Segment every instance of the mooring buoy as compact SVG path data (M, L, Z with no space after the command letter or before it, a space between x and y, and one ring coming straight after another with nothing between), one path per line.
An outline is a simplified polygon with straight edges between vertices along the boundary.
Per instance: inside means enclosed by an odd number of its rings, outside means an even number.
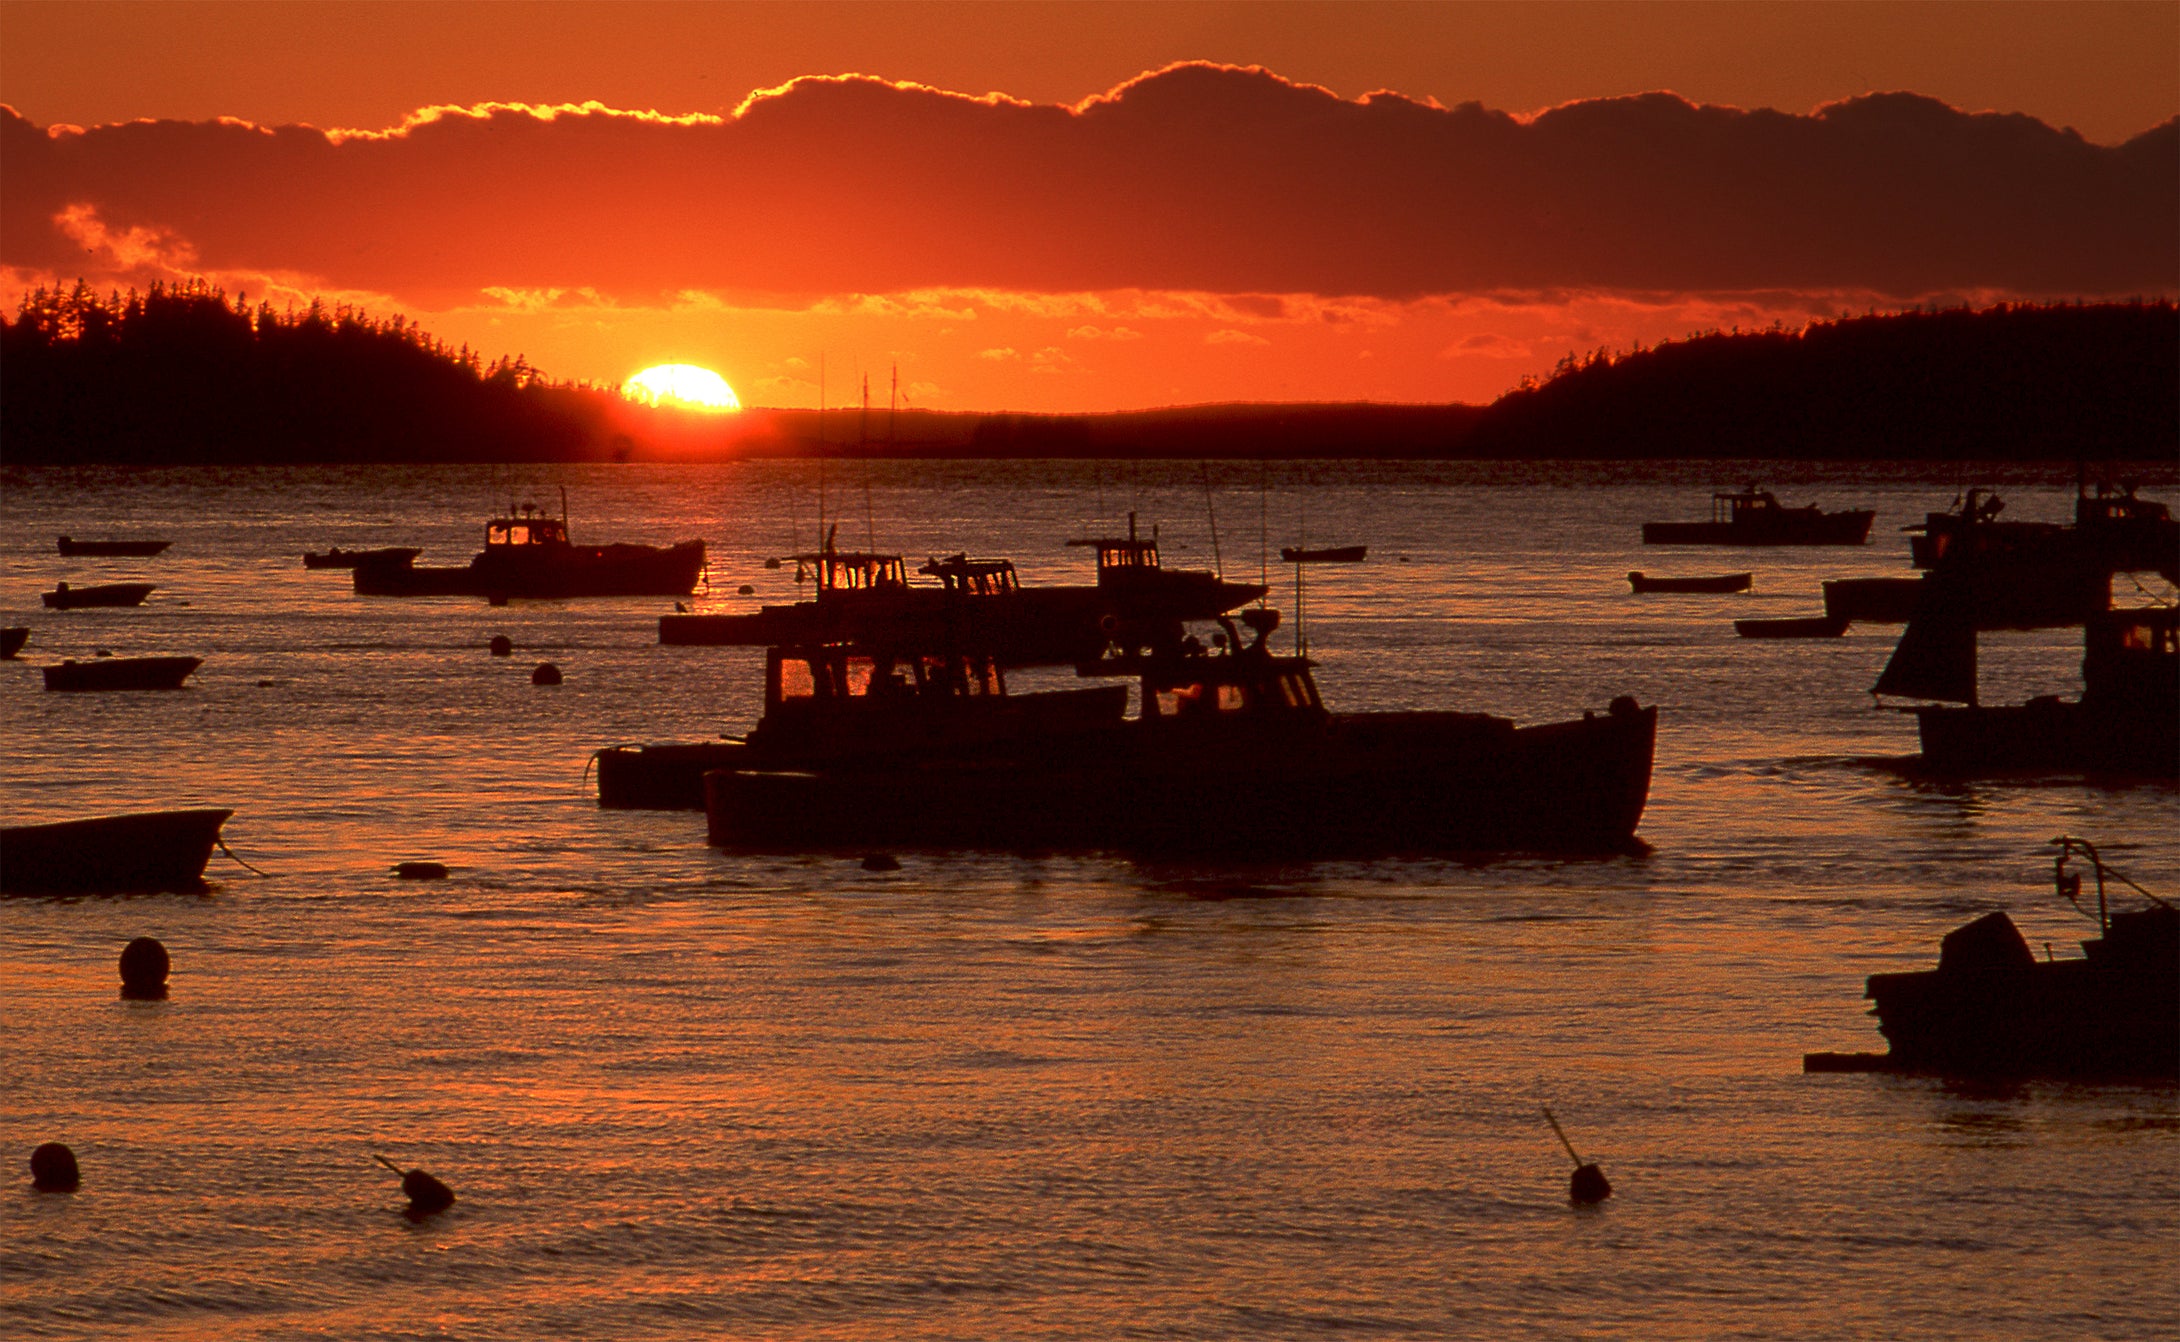
M167 980L170 970L170 957L162 943L152 937L138 937L126 945L119 958L119 968L122 981L121 996L136 1000L157 1000L167 997Z
M397 879L410 880L439 880L446 879L450 870L445 864L428 861L405 861L393 865L393 873Z
M511 655L513 648L511 639L503 634L493 635L488 644L489 655L496 657L506 657Z
M1598 1164L1583 1161L1561 1128L1548 1106L1544 1106L1541 1111L1576 1166L1570 1180L1569 1197L1574 1205L1594 1205L1610 1197L1612 1192L1611 1185Z
M457 1201L454 1192L443 1182L421 1169L412 1169L404 1173L394 1163L382 1156L374 1154L373 1158L402 1177L401 1187L404 1194L410 1201L406 1213L412 1217L428 1216L443 1211Z
M46 1192L73 1192L80 1186L80 1171L72 1150L63 1143L49 1142L34 1148L29 1160L35 1190Z
M563 678L560 670L554 663L540 663L533 671L531 679L533 686L557 686L562 684Z
M753 595L755 590L752 584L743 584L738 587L738 595L747 596Z

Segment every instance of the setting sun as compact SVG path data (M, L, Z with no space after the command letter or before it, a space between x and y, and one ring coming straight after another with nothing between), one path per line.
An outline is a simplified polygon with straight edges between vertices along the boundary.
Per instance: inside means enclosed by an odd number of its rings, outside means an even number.
M657 406L676 406L714 412L732 412L741 410L739 398L726 381L715 372L698 366L683 364L668 364L651 367L633 376L624 384L623 391L629 398Z

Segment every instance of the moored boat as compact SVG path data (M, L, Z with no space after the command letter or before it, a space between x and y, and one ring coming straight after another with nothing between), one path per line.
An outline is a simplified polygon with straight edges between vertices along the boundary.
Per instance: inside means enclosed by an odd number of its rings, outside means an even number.
M306 569L351 569L368 564L408 564L423 552L418 547L388 547L348 550L336 546L325 552L304 552L303 564Z
M104 607L131 607L140 605L156 587L152 584L142 583L103 584L77 587L62 580L54 591L42 594L43 605L51 609L70 609Z
M151 557L160 554L173 543L165 540L76 540L63 534L57 538L58 553L63 556Z
M1304 547L1282 547L1279 553L1283 562L1294 563L1356 563L1366 560L1368 549L1366 545L1312 548Z
M89 661L68 660L43 668L44 688L48 691L83 692L110 691L154 691L180 689L183 681L203 663L196 657L148 657L144 658L101 658Z
M1825 512L1813 505L1785 508L1771 492L1753 488L1743 491L1713 493L1711 520L1699 522L1655 522L1642 524L1643 544L1666 545L1784 546L1860 545L1866 542L1875 511L1863 509Z
M227 809L192 809L131 814L0 829L0 892L11 894L66 893L120 893L167 890L191 891L203 888L202 873L226 820L234 813Z
M1752 639L1788 639L1833 638L1842 636L1848 627L1848 621L1827 615L1819 617L1765 618L1738 619L1733 622L1738 637Z
M490 599L631 596L681 596L693 593L705 565L705 542L699 539L662 547L635 544L575 545L569 540L565 517L554 519L525 504L521 510L487 522L485 548L464 567L419 567L409 558L359 563L353 567L353 587L359 594L390 596L467 595Z
M1745 572L1721 575L1689 576L1654 576L1641 571L1630 571L1627 575L1633 593L1677 593L1722 594L1748 591L1752 587L1753 574Z
M708 835L718 846L766 849L888 844L984 847L1070 847L1190 853L1609 852L1629 846L1648 796L1657 712L1622 697L1603 715L1532 727L1477 712L1330 713L1322 704L1308 657L1273 655L1264 644L1278 614L1251 610L1245 622L1257 635L1247 647L1231 619L1209 649L1192 643L1117 654L1080 672L1137 679L1140 715L1079 731L1036 735L1022 749L821 764L789 769L722 767L705 775Z
M1922 588L1921 577L1880 577L1823 581L1822 586L1826 616L1846 622L1904 623L1911 617Z
M1888 1052L1805 1054L1804 1069L1811 1072L1873 1071L1916 1072L1993 1079L2054 1078L2089 1081L2174 1080L2180 1074L2180 909L2134 885L2149 903L2143 908L2113 912L2107 897L2107 876L2125 881L2083 841L2062 836L2054 876L2059 895L2084 913L2081 876L2069 870L2070 858L2085 857L2095 871L2098 937L2083 942L2084 958L2037 958L2007 913L1992 912L1945 935L1935 970L1870 975L1865 987Z
M0 628L0 659L14 659L27 641L31 629L27 627L8 627Z

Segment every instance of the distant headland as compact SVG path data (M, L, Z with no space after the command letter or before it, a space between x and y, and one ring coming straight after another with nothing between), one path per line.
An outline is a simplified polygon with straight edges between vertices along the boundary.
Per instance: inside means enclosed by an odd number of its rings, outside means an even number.
M1625 352L1597 351L1484 405L1230 404L1091 414L756 409L722 419L636 404L609 387L552 381L519 357L486 362L467 348L451 349L399 316L383 320L345 306L279 310L191 282L127 295L39 289L0 322L0 450L9 464L528 462L776 457L1616 459L1737 458L1832 460L2172 460L2180 450L2180 312L2170 300L1918 310L1817 322L1801 330L1712 332Z

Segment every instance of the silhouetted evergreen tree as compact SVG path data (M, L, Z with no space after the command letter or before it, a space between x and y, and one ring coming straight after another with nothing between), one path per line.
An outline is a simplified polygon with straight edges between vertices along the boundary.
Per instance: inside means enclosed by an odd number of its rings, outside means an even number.
M71 290L38 289L25 296L13 321L0 316L0 448L9 460L46 462L547 460L594 456L599 392L550 385L519 356L482 367L474 352L451 350L400 316L378 320L353 307L314 300L304 311L282 310L194 281L102 297L80 282Z
M1725 457L1827 459L2172 459L2180 450L2180 316L2172 302L2004 305L1985 310L1914 311L1812 324L1801 332L1707 333L1622 355L1602 351L1564 360L1548 380L1507 394L1489 408L1461 447L1464 456L1558 456L1612 458Z

